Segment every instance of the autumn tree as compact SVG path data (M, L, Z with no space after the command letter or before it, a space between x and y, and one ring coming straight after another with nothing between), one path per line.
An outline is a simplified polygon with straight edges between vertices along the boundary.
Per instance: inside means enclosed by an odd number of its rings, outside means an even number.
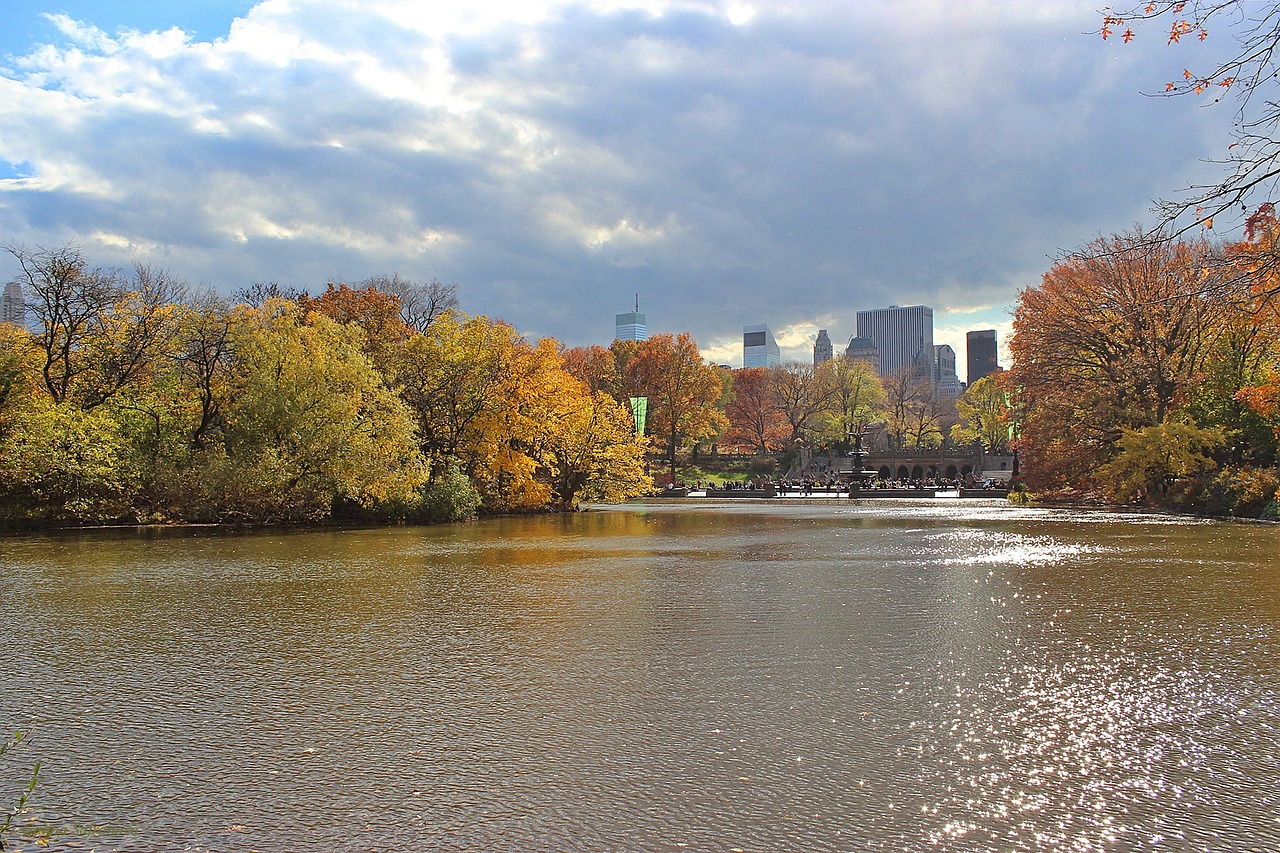
M435 319L427 333L410 336L390 357L389 371L418 420L420 448L430 461L433 478L447 469L448 460L458 460L466 474L474 477L494 448L493 431L499 429L514 365L515 352L523 340L510 325L481 316L464 318L448 314Z
M613 502L641 494L652 486L643 467L647 441L636 435L631 412L602 391L593 392L566 369L555 340L545 338L534 347L518 350L511 398L514 403L506 431L512 438L511 448L528 459L527 470L532 482L527 488L526 506L550 505L564 509L574 508L583 499ZM536 490L545 485L546 494Z
M402 305L397 297L370 286L354 288L345 283L328 282L324 293L317 297L301 296L298 301L305 310L316 311L342 324L349 324L358 327L364 335L364 347L377 364L382 362L388 348L407 338L411 330L401 318Z
M360 282L361 289L373 290L394 297L400 306L400 319L404 325L418 333L426 333L437 318L458 309L457 284L446 285L435 279L423 284L394 273L390 275L375 275Z
M1212 226L1214 218L1249 207L1250 201L1269 200L1280 177L1280 139L1276 138L1280 117L1280 101L1275 85L1280 76L1280 28L1275 24L1280 10L1272 1L1258 4L1241 0L1154 0L1127 7L1105 9L1100 36L1129 44L1145 31L1174 45L1186 43L1199 46L1180 75L1162 83L1154 94L1167 97L1188 97L1214 104L1231 97L1236 105L1232 145L1226 146L1225 175L1217 184L1190 187L1183 198L1161 204L1165 223L1170 223L1187 211L1194 214L1193 222Z
M931 377L911 367L903 367L884 378L886 429L892 445L899 449L913 448L920 449L941 445L943 435L942 421L945 405L938 395Z
M721 385L715 369L705 363L692 337L685 332L677 336L659 334L639 343L632 358L626 363L625 376L633 396L647 397L651 433L663 437L672 481L676 480L676 459L678 450L686 444L714 434L725 426L724 416L713 407L721 393Z
M1139 429L1124 429L1118 442L1116 455L1097 470L1097 478L1110 499L1122 503L1138 500L1144 503L1161 503L1171 481L1181 477L1202 478L1218 466L1209 453L1221 444L1223 436L1219 430L1200 428L1188 423L1164 422Z
M335 500L342 499L370 507L380 503L406 503L426 476L417 451L412 413L386 386L362 350L359 331L312 312L309 316L294 302L269 300L259 308L241 307L233 319L230 339L234 358L224 409L224 441L205 453L200 481L207 512L217 519L261 522L315 520L328 514Z
M1210 247L1204 242L1169 242L1138 231L1092 241L1079 252L1061 260L1046 273L1040 286L1024 290L1019 296L1011 345L1015 363L1009 379L1024 408L1021 448L1027 472L1043 484L1070 485L1109 459L1124 428L1139 429L1164 423L1186 403L1230 307L1210 281L1214 273Z
M771 370L764 368L744 368L732 372L731 387L725 411L729 425L723 440L731 444L750 446L758 455L780 450L788 435L788 425L773 393Z
M603 391L621 403L627 398L621 367L612 349L596 345L584 347L567 348L561 354L566 370L581 381L593 392Z
M808 436L816 427L819 416L827 409L832 399L833 389L825 374L810 364L799 362L792 362L771 370L771 390L775 403L789 427L788 444L792 445Z

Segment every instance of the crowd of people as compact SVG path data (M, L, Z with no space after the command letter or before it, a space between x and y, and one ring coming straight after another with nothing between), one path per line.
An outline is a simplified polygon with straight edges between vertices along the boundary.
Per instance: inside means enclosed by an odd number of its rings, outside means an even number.
M668 483L665 492L771 491L778 496L794 495L807 496L818 494L846 494L856 485L833 474L825 477L774 480L766 477L743 481L706 482L699 480L692 483L676 482ZM960 479L931 477L901 479L877 478L857 484L857 488L864 490L952 491L962 489L979 489L997 491L1007 489L1007 484L995 480L970 477Z

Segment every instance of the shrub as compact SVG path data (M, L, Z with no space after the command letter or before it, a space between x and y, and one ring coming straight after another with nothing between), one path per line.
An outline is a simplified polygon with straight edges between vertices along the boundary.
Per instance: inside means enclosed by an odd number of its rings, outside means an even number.
M1260 518L1276 503L1280 489L1280 472L1270 468L1225 468L1208 484L1201 497L1203 511L1213 514L1252 518Z
M433 522L456 522L474 518L481 502L480 495L468 477L462 471L456 460L451 459L445 464L444 471L423 487L419 520Z

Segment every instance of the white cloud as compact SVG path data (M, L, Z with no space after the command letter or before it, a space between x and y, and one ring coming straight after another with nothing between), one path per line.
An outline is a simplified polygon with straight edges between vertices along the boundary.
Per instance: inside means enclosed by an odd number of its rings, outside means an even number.
M388 270L458 282L465 307L574 344L607 341L613 316L641 292L654 330L692 330L717 361L739 362L741 325L768 321L788 359L810 359L813 334L825 324L838 347L851 331L854 311L891 304L933 304L959 334L966 320L984 321L1037 279L1055 251L1143 217L1151 199L1172 189L1170 174L1192 178L1224 118L1138 95L1154 73L1150 49L1117 55L1085 34L1097 16L1087 3L760 3L683 0L445 4L400 0L264 0L212 41L196 41L180 31L107 33L89 21L55 18L65 42L35 47L0 73L0 161L25 165L20 176L0 179L0 235L41 245L92 234L103 264L154 251L177 273L230 290L257 278L319 287L331 276L354 278Z

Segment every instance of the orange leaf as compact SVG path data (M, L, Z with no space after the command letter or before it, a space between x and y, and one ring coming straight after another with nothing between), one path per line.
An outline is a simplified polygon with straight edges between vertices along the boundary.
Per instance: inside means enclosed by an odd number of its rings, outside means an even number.
M1184 79L1189 80L1193 77L1189 69L1184 69Z
M1105 25L1101 30L1101 36L1103 40L1107 40L1113 31Z
M1166 92L1173 91L1175 88L1175 83L1169 82L1166 86Z
M1122 34L1123 40L1126 44L1132 41L1134 37L1134 32L1130 29L1126 29L1126 31Z

